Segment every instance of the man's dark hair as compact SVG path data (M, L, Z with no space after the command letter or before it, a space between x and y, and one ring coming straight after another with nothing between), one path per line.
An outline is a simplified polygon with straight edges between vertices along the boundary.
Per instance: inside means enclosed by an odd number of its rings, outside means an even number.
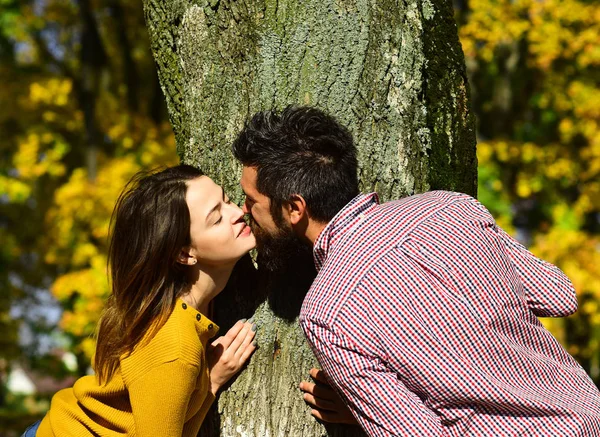
M288 106L279 114L275 111L257 112L247 124L232 145L233 154L243 165L257 168L257 190L271 199L271 213L276 221L281 220L281 206L290 200L292 195L300 195L305 199L310 216L319 222L328 222L353 198L358 194L357 162L356 150L351 133L331 116L318 109L311 107Z

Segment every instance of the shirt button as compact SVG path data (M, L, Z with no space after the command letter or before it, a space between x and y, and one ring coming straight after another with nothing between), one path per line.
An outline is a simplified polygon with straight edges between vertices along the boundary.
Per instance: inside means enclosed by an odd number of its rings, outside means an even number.
M198 314L196 316L197 321L200 321L201 320L201 316L202 315Z
M212 330L213 328L213 324L209 324L208 327L209 330Z
M186 303L182 303L182 307L184 310L187 309L187 304Z

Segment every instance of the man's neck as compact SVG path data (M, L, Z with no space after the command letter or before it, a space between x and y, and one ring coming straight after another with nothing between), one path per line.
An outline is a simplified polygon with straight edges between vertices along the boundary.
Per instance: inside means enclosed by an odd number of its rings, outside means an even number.
M318 222L311 220L306 230L305 236L311 243L314 247L315 242L328 223Z

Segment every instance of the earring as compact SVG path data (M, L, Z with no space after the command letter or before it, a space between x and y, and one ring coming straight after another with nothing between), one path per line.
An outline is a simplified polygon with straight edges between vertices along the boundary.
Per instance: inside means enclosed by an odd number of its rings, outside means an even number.
M197 261L196 259L192 259L192 263L190 264L194 265L198 262Z

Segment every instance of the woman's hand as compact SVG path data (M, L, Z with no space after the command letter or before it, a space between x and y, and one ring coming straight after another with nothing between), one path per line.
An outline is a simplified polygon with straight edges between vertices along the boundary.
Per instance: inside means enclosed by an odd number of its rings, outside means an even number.
M239 372L246 363L256 348L256 344L253 340L255 336L256 325L240 320L223 336L216 339L209 347L207 353L210 381L210 390L212 394L216 396L218 390L226 384L232 376Z
M310 375L317 383L313 383L302 381L299 387L304 392L303 397L306 402L312 407L311 414L318 419L326 422L358 425L358 423L348 408L342 401L335 391L331 388L324 372L313 367L310 371Z

